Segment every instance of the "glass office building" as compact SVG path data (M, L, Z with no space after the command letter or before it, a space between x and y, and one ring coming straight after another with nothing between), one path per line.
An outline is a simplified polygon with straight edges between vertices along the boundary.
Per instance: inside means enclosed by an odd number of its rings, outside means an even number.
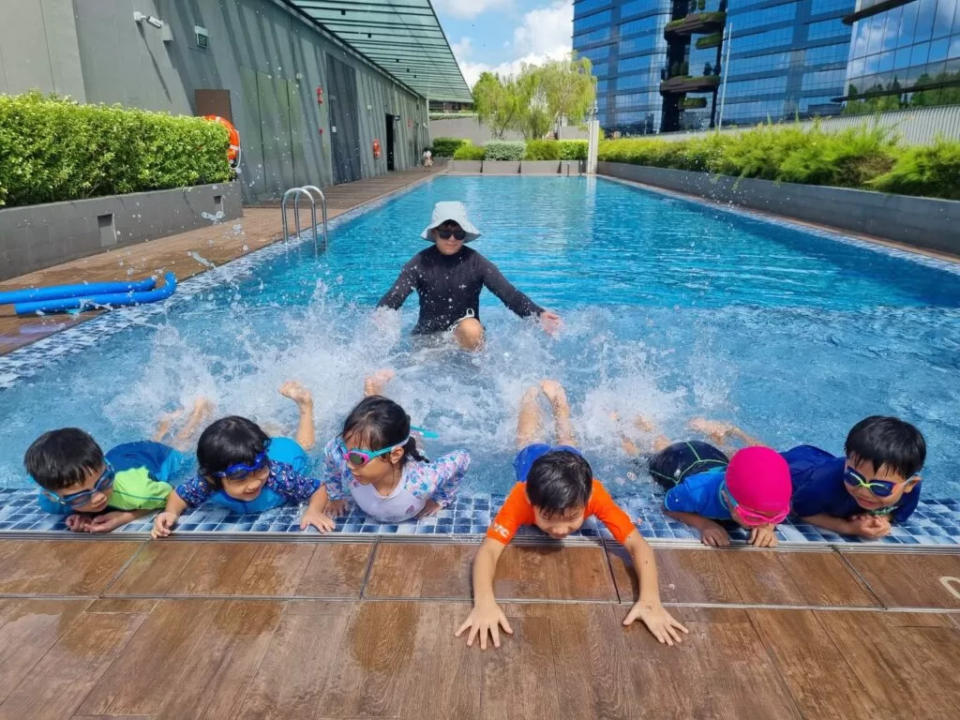
M918 106L960 102L960 0L858 0L856 11L845 19L853 26L845 89L848 106L860 105L865 111L897 108L904 105Z
M598 80L598 105L602 127L631 134L712 127L721 120L726 125L837 114L843 110L839 99L844 93L851 33L843 18L854 11L855 0L602 0L580 0L574 4L574 50L592 60Z

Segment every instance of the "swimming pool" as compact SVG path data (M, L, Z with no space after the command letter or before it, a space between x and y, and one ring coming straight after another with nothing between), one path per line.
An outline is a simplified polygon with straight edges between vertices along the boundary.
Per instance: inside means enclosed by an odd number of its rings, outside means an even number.
M588 458L616 495L654 498L653 483L619 452L611 413L652 417L670 436L685 437L684 421L696 414L732 420L779 449L807 441L839 453L848 427L867 414L896 414L917 424L929 440L924 496L960 497L960 483L948 469L960 450L960 391L955 380L960 362L960 273L945 263L863 246L601 179L440 176L336 227L328 254L314 259L311 244L272 249L184 284L184 293L155 311L120 311L0 359L0 486L25 487L20 463L24 449L41 430L67 425L85 426L105 446L149 433L155 417L200 393L214 397L221 413L249 414L274 429L292 426L295 412L275 390L289 376L305 382L315 393L318 438L330 437L360 394L362 374L388 364L398 372L390 391L418 423L441 434L427 449L435 455L454 447L469 447L474 457L466 492L503 493L510 485L516 409L523 386L547 374L566 383ZM408 334L416 315L415 297L402 309L403 329L383 335L371 321L370 310L406 260L425 246L419 235L436 200L462 199L485 236L473 244L534 300L563 314L566 330L555 340L512 315L487 293L480 304L489 339L487 350L477 357L413 341ZM94 337L127 317L133 324L99 340Z

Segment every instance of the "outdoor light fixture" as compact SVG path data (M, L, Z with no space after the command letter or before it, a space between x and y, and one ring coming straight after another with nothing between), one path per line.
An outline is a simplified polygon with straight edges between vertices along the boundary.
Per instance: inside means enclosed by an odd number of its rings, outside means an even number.
M139 24L145 21L157 29L161 29L164 27L164 23L161 19L151 15L147 15L139 11L134 11L133 16L135 22Z

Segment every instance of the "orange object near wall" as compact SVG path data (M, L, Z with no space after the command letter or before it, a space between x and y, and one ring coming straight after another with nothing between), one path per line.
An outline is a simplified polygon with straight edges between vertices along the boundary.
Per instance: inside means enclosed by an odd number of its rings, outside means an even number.
M378 139L373 139L373 154L374 158L379 158L381 154L381 148L380 143Z
M228 120L220 116L211 115L207 115L203 118L220 124L226 128L229 134L229 145L227 153L228 160L230 163L231 167L235 168L240 164L241 152L239 134L235 126Z

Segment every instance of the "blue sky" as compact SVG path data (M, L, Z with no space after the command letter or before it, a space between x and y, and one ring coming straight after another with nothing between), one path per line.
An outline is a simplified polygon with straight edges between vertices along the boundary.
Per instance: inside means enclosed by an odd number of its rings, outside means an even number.
M571 51L573 0L433 0L433 5L466 79L471 86L482 71L489 70L503 74L515 74L523 62L535 64L544 60L558 58Z

